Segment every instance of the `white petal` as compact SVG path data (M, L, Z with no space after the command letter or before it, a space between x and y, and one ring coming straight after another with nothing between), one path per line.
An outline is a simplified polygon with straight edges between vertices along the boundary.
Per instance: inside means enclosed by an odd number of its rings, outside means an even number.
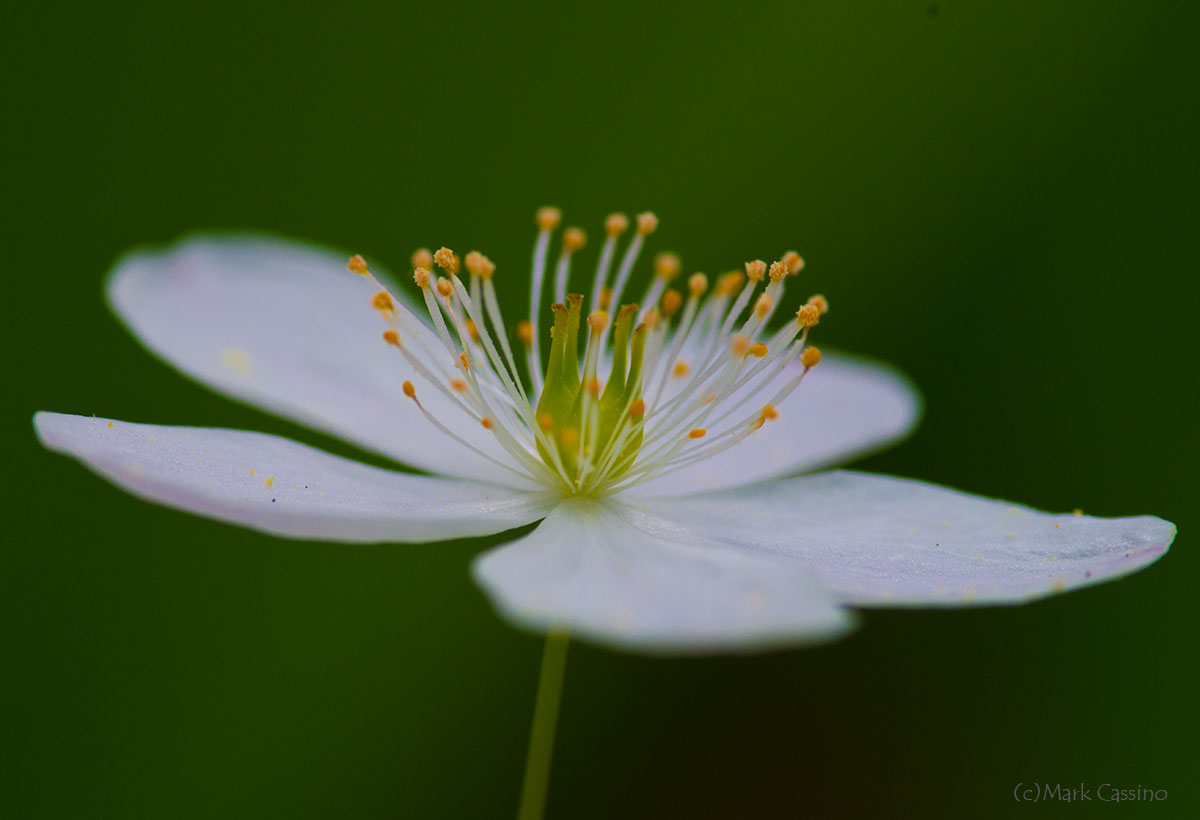
M881 364L840 354L826 354L793 394L779 408L780 418L766 424L740 443L707 460L651 480L635 489L639 497L682 495L736 486L768 478L827 467L884 447L905 437L918 423L923 405L914 386L898 371ZM737 417L752 415L801 370L797 362L770 383Z
M414 542L491 534L541 519L552 503L545 495L473 482L397 473L335 456L287 439L247 431L149 425L40 411L34 418L35 428L45 447L73 456L104 477L135 494L166 505L280 535L336 541L395 541Z
M536 530L518 541L482 554L473 565L473 573L502 613L523 626L540 631L556 628L611 646L654 652L744 651L780 644L812 643L841 635L851 627L852 621L800 562L750 555L692 538L678 539L654 535L631 525L621 504L576 498L563 501Z
M345 270L348 256L307 245L247 235L191 238L161 252L138 252L119 261L108 282L111 306L147 347L191 376L223 392L428 471L525 487L521 479L471 453L433 427L402 392L403 381L412 379L423 402L438 419L478 447L507 463L506 456L491 436L415 375L399 353L381 340L384 324L370 305L372 290L363 279ZM393 292L402 299L408 288L399 287Z
M826 584L850 604L869 606L909 606L1016 603L1129 574L1164 555L1175 535L1175 525L1151 516L1106 519L1087 516L1049 514L1002 501L979 497L916 481L852 472L833 472L686 498L653 499L638 508L641 525L665 537L680 540L702 536L745 548L753 554L795 557L817 569Z

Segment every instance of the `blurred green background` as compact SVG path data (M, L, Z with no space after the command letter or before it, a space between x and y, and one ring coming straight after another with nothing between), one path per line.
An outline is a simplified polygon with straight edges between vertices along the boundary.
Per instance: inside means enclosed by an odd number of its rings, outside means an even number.
M1196 487L1197 101L1199 4L1167 2L609 3L591 6L479 4L26 4L6 11L5 278L3 644L0 815L16 818L299 818L506 817L514 813L542 644L498 620L466 574L471 556L500 538L424 546L343 546L283 541L144 504L36 445L28 418L42 408L153 422L244 427L300 437L343 454L356 451L205 391L144 353L103 307L101 277L127 247L207 227L258 227L362 252L401 268L417 245L483 249L521 283L536 207L551 202L596 236L608 211L654 209L663 221L652 247L678 249L687 268L713 271L795 246L808 258L807 281L834 303L820 341L887 359L909 372L928 399L925 423L908 443L858 464L1057 510L1162 515L1181 526L1173 552L1139 576L1023 608L867 614L858 635L826 648L743 658L655 660L573 645L549 803L549 817L1002 817L1030 812L1011 797L1018 780L1168 789L1168 803L1088 810L1108 815L1197 816Z

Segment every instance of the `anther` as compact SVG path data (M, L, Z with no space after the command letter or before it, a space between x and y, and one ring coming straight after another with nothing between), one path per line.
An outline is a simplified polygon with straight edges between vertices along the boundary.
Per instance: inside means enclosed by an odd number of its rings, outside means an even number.
M356 254L350 258L347 264L347 268L352 272L361 275L367 275L369 272L368 266L362 256Z
M724 295L728 295L735 292L741 288L746 278L744 274L738 271L732 271L721 275L718 281L716 290L718 294Z
M561 221L561 213L558 208L552 207L544 207L538 210L536 217L536 223L540 229L548 231L555 229Z
M656 329L660 319L660 314L657 308L652 307L643 315L642 324L649 330Z
M474 320L468 318L466 321L466 328L469 338L478 342L480 338L479 335L478 328Z
M761 411L761 418L768 420L774 420L778 418L779 414L777 408L771 404L766 404Z
M607 310L610 305L612 297L612 289L609 287L603 287L601 290L598 302L598 307L601 309Z
M516 327L516 335L521 344L528 345L532 344L533 336L533 331L531 322L527 320L520 320Z
M459 354L457 366L465 372L470 369L470 360L468 354L464 351Z
M398 332L393 329L388 329L383 332L382 337L387 344L399 347L401 346L401 341Z
M412 268L423 268L427 270L431 270L434 264L434 259L430 250L426 248L419 248L412 254L411 261Z
M784 254L782 260L786 267L789 275L796 275L804 268L805 263L802 257L796 251L789 251Z
M453 287L449 281L445 278L439 278L436 285L436 293L443 298L448 298L453 292Z
M682 294L677 290L673 288L669 288L664 293L661 301L662 313L665 317L669 318L679 309L682 304L683 300Z
M769 275L772 282L778 282L788 275L787 265L782 261L777 261L770 264Z
M750 423L749 428L751 431L755 431L759 429L764 425L766 420L764 416L759 416Z
M675 378L685 378L690 372L690 366L685 360L679 360L673 365L672 374Z
M381 311L390 311L394 310L394 304L389 294L385 291L380 291L373 297L372 302L373 307Z
M586 243L586 234L582 229L575 227L567 229L563 235L563 250L567 253L573 253L583 248Z
M818 324L820 319L821 311L815 304L809 303L801 306L796 312L797 320L801 327L809 328Z
M607 313L602 310L598 310L591 313L588 317L587 321L590 328L594 331L598 331L602 330L607 326L609 318Z
M623 233L629 227L629 221L625 214L621 213L613 213L608 216L605 221L605 230L607 235L615 237Z
M660 278L668 281L674 278L680 272L681 262L677 254L670 252L661 252L655 257L654 264L655 275Z
M827 299L822 295L818 294L809 298L807 303L816 307L822 315L829 311L829 304Z
M480 419L481 426L485 429L489 430L493 429L494 423L490 417L485 416Z
M598 398L600 395L602 387L600 380L594 376L588 382L586 387L590 395L594 398Z
M707 431L705 428L696 428L689 431L688 436L689 439L698 439L702 438L706 435Z
M746 355L751 346L751 340L746 336L742 334L737 334L731 339L730 346L731 353L738 358Z
M553 417L548 413L542 413L537 419L539 426L544 432L550 432L554 426Z
M560 433L560 439L566 448L573 448L577 445L579 440L578 436L578 432L573 426L565 426Z
M629 416L634 419L642 417L644 415L646 406L644 400L639 398L635 400L630 404L628 412Z
M459 269L459 258L453 251L445 247L441 247L434 255L434 259L435 263L451 276L456 276Z
M470 274L486 280L492 278L495 268L494 263L484 255L476 251L472 251L467 254L464 261L467 269Z
M766 318L770 313L774 306L774 300L768 295L763 292L756 301L754 309L756 314L759 318Z
M755 343L748 349L747 354L753 357L761 359L767 355L769 351L767 345L763 343Z
M403 391L406 396L415 400L416 396L415 389L411 381L405 380L402 386Z
M708 279L705 274L697 272L691 275L688 279L688 284L689 294L694 297L699 297L708 289Z
M451 388L460 393L465 393L468 388L467 382L459 378L455 378L450 381Z
M656 215L651 212L644 212L636 216L637 224L637 232L644 236L654 232L658 226L658 219Z
M761 281L767 270L766 263L761 260L753 260L745 264L746 275L751 281L756 282Z
M801 356L801 362L805 368L811 368L816 366L821 360L821 353L818 348L810 346L805 348Z
M430 271L425 267L418 266L414 270L413 276L414 282L422 289L429 287Z

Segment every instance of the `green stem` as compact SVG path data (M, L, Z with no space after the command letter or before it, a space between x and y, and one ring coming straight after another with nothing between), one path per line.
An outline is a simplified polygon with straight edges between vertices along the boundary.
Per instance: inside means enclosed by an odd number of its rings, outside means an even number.
M562 691L569 637L566 632L549 632L546 637L519 809L518 820L541 820L544 813L556 727Z

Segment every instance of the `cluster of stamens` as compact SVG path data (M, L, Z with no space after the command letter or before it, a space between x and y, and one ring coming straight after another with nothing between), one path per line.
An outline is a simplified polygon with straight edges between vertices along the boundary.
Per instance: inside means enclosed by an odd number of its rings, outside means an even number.
M624 214L609 215L585 316L583 294L568 293L573 258L587 243L580 228L564 229L554 270L549 269L551 240L562 219L556 208L538 211L528 318L512 328L519 346L511 344L493 281L496 265L475 250L461 260L451 249L419 250L412 256L413 278L424 304L427 321L384 288L359 255L347 267L370 281L375 291L371 303L388 324L382 339L397 350L419 378L444 395L451 405L492 435L509 459L495 458L466 440L422 404L412 381L404 381L403 391L438 430L503 469L568 494L606 495L715 456L780 417L778 408L820 360L820 350L807 344L808 332L829 308L824 296L811 296L782 328L770 333L765 329L783 298L786 280L803 269L803 259L793 251L769 265L756 259L711 281L703 272L689 276L684 291L670 286L682 268L676 254L660 253L640 303L624 303L610 320L610 307L620 303L646 239L659 225L653 213L638 214L633 235L617 263L618 243L631 224ZM547 365L543 368L540 304L546 280L552 276L554 290ZM793 377L778 385L777 378L794 361L800 364ZM587 340L581 363L577 337L586 324ZM518 348L524 361L525 379L518 366Z

